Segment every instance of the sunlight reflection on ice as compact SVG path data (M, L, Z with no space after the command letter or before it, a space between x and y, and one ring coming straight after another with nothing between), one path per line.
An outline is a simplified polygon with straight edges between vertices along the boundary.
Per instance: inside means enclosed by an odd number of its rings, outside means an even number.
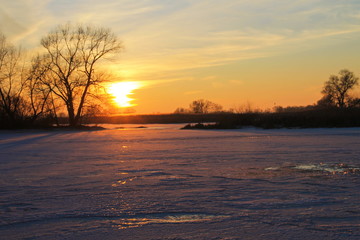
M117 181L118 182L112 184L113 187L116 187L120 185L124 185L128 183L129 182L131 182L137 178L138 177L130 177L122 179L121 179Z
M360 167L345 164L341 163L337 164L327 164L321 163L319 164L303 164L295 166L287 167L271 167L265 168L265 171L277 171L289 169L293 169L303 171L316 172L320 172L336 174L359 174L360 172Z
M151 217L152 216L146 217L132 218L116 220L114 223L117 228L122 229L138 227L149 224L170 224L191 223L195 223L213 221L218 221L223 219L227 217L222 215L220 216L211 215L205 214L174 214L172 215L157 216Z
M344 174L353 173L360 173L360 168L358 167L352 166L345 164L305 164L303 165L299 165L294 167L294 169L309 171L319 171L331 173L340 173Z

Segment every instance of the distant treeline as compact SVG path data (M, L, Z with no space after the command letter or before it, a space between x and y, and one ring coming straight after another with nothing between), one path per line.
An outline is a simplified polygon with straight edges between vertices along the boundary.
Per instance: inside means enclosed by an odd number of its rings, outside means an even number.
M255 127L267 129L276 128L313 128L352 127L360 127L360 108L301 108L282 108L275 112L264 112L232 113L228 112L218 113L196 114L192 113L170 114L127 115L109 116L94 116L83 120L82 124L175 124L183 124L185 129L238 129L246 127ZM57 119L62 126L67 124L67 117ZM38 127L50 126L46 124L40 125Z
M179 114L173 113L175 114L159 114L137 115L129 115L107 116L99 116L90 118L84 123L101 124L105 123L114 124L161 124L182 123L212 123L229 118L235 114L229 113L220 113L198 114L194 114L190 113L184 114Z
M308 109L300 111L288 111L260 113L243 113L239 114L233 113L220 113L198 114L174 114L152 115L137 115L123 116L101 117L96 117L89 119L89 123L95 123L99 124L103 123L122 124L159 124L184 123L185 128L189 129L193 128L202 129L234 129L252 126L266 129L275 128L294 128L347 127L360 127L360 108L348 108L344 109L334 108L324 108L322 109Z
M278 128L322 128L345 127L360 127L360 108L346 109L339 109L335 109L307 110L308 111L288 112L262 113L253 113L235 114L222 119L212 124L206 124L200 123L193 125L190 124L184 127L188 129L194 128L205 129L234 129L249 126L267 129Z

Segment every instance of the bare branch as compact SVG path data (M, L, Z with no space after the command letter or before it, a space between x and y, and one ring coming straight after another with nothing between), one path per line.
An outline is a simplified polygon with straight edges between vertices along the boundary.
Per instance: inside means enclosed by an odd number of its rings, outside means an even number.
M82 115L83 108L92 86L98 83L102 79L96 77L95 73L98 62L106 56L109 56L122 50L122 45L117 38L109 29L101 28L97 28L89 26L75 26L68 24L56 28L45 37L41 41L42 46L46 49L49 56L50 64L50 69L53 78L48 80L47 85L52 87L53 93L62 99L67 107L70 125L77 125Z

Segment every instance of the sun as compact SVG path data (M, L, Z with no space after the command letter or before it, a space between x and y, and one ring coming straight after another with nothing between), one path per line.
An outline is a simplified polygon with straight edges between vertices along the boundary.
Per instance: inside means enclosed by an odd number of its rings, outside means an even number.
M136 82L118 82L111 84L108 88L108 92L113 96L114 100L114 101L119 107L124 108L136 106L136 104L131 103L134 99L129 97L129 95L132 95L134 90L135 90L141 87L140 83Z

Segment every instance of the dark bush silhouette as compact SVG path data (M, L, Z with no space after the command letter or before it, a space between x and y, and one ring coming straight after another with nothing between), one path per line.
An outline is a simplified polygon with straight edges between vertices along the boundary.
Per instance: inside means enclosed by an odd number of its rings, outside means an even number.
M303 111L293 112L260 113L229 114L226 114L222 117L217 115L217 121L214 123L210 123L194 124L196 125L189 124L184 127L184 129L237 129L250 126L267 129L278 128L317 128L324 127L328 128L337 127L360 127L360 108L348 108L344 109L334 108L326 108L322 109L316 109ZM202 118L206 120L206 117Z

